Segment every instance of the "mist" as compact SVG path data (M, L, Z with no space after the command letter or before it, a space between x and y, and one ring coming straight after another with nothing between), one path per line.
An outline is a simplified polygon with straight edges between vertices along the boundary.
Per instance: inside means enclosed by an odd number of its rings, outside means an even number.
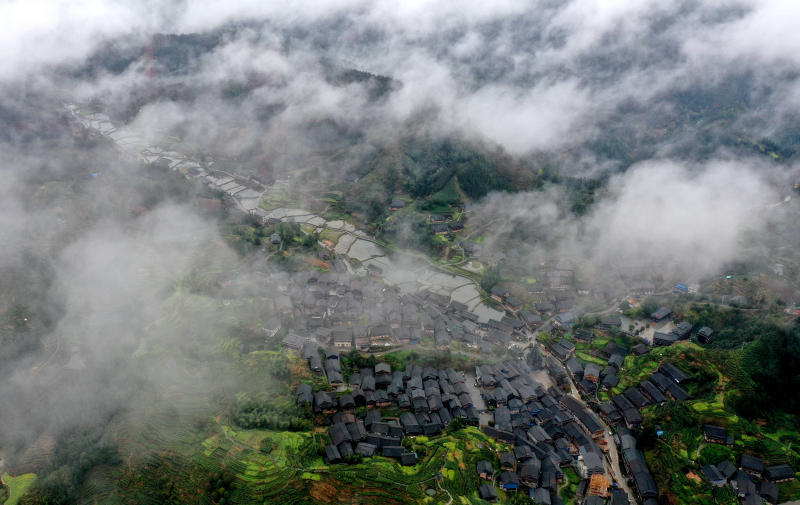
M600 285L611 283L622 275L639 275L696 282L721 273L726 267L736 262L762 260L769 256L761 245L766 239L771 225L788 222L793 218L776 205L784 199L789 187L787 174L765 176L769 171L760 160L729 160L698 164L689 164L666 160L655 160L635 165L624 174L612 177L605 186L603 196L587 215L577 217L564 208L565 193L558 187L549 187L539 191L515 194L499 193L491 194L470 209L470 215L491 217L496 223L485 237L487 251L501 251L509 243L518 244L522 253L521 263L532 269L545 262L569 266Z
M243 257L227 243L219 217L200 212L196 200L201 189L178 176L167 181L121 154L109 140L74 133L62 105L72 101L108 115L117 128L126 127L153 144L201 158L211 153L268 181L285 180L301 194L292 204L304 208L309 191L369 179L373 165L404 175L408 139L431 143L454 139L509 161L509 173L534 182L515 192L493 192L469 202L467 220L493 224L484 237L488 252L515 250L526 268L552 262L576 269L580 277L614 289L629 270L692 282L720 274L731 262L775 260L775 250L763 237L776 224L796 235L796 200L787 197L798 173L791 146L796 141L800 107L798 4L782 1L597 2L592 0L464 3L334 0L305 5L271 2L146 1L33 2L13 0L0 7L0 235L1 309L20 315L3 335L0 394L13 408L0 409L0 442L6 458L19 465L31 464L24 450L74 426L117 422L135 424L177 395L203 405L184 411L206 420L220 408L198 399L213 393L229 396L243 386L241 378L222 375L211 357L231 358L224 344L235 328L261 329L263 306L242 308L228 294L241 291L264 306L275 294L274 269L257 254ZM545 179L544 172L572 180L602 181L586 214L568 209L566 188ZM413 280L416 271L399 269L395 277ZM376 197L391 200L398 184Z

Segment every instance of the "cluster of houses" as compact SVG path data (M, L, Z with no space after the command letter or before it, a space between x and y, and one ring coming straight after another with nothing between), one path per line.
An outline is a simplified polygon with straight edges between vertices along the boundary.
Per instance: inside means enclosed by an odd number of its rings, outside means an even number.
M724 460L716 464L710 464L703 467L703 474L713 486L719 487L729 485L739 498L743 505L762 505L766 502L773 505L777 503L779 492L778 483L793 481L796 475L794 470L790 465L786 464L767 466L761 458L743 452L740 458L738 466L730 460ZM724 427L712 425L704 425L703 430L704 441L710 443L733 446L733 439Z
M499 466L488 460L477 461L476 471L482 482L479 487L479 496L484 500L491 502L497 501L498 496L494 482L507 492L516 492L522 489L526 490L535 505L563 505L564 501L557 493L550 477L555 471L554 463L548 459L540 460L535 456L529 457L526 451L516 449L498 454ZM587 505L605 505L607 497L609 505L629 505L630 499L623 490L616 488L609 490L609 483L601 473L595 473L588 479L583 479L576 495L576 503ZM543 473L549 474L544 485L536 485Z
M531 309L525 309L525 303L521 298L514 294L504 285L497 284L491 289L490 296L494 301L502 305L504 309L519 319L531 330L539 328L547 330L556 329L567 330L572 327L577 320L572 294L568 291L561 289L552 289L545 291L540 288L534 293L529 293L528 297L537 301L530 304ZM547 319L554 316L553 327L542 327L543 319Z
M665 363L636 387L630 387L621 394L614 395L610 401L599 403L598 408L599 413L608 424L617 427L616 443L620 453L620 461L630 477L637 496L644 505L655 505L658 493L655 482L647 466L642 452L636 449L636 441L630 431L638 428L642 421L641 410L645 406L662 403L668 400L683 401L689 398L689 394L680 384L690 379L682 370L670 363Z
M510 493L524 488L536 504L560 503L556 488L564 480L563 468L573 467L585 484L584 493L602 500L611 496L612 485L606 476L605 461L608 448L602 422L579 400L552 386L547 389L533 378L534 370L524 362L514 361L493 365L483 365L476 368L476 378L487 406L493 410L493 424L482 428L487 434L512 446L512 451L500 454L499 487ZM491 462L480 462L477 471L482 478L493 479ZM489 500L497 497L493 485L485 484L480 487L481 498ZM622 493L616 499L621 503L627 503L628 498Z
M628 352L626 348L618 345L614 342L609 342L600 354L608 361L603 368L598 363L590 362L583 365L575 356L576 345L564 337L551 343L549 349L552 355L564 364L579 389L586 394L593 394L598 390L608 390L617 386L619 382L618 373ZM576 340L589 341L594 338L590 330L578 329L574 334Z
M624 421L625 425L631 429L636 429L642 421L641 409L649 405L662 403L669 400L684 401L689 399L690 395L681 384L690 378L683 371L671 363L664 363L656 371L640 382L639 387L630 387L621 394L615 395L611 398L611 402L605 402L600 404L601 413L609 423L614 424Z
M612 396L610 401L601 402L597 406L597 410L605 422L611 426L617 426L618 432L617 437L624 435L617 443L620 453L620 458L628 472L638 499L644 503L657 498L657 491L654 480L648 469L642 454L635 446L636 442L630 431L638 428L642 421L641 409L649 405L661 403L669 400L682 401L689 399L690 395L681 384L689 380L688 375L672 363L665 363L634 387L630 387L620 394ZM553 342L550 346L551 353L562 362L581 391L592 395L597 389L610 390L619 384L617 373L621 368L628 350L612 341L605 346L602 353L608 360L604 369L595 363L581 364L574 355L575 345L567 339L563 338ZM647 347L640 343L641 347L633 351L641 353L647 352ZM582 338L589 338L587 334Z
M636 429L642 421L640 410L645 406L662 403L668 400L683 401L690 399L690 395L681 384L689 378L682 370L670 363L665 363L656 371L640 382L637 387L630 387L621 394L613 396L611 402L600 403L600 410L605 419L611 424L617 424L622 420L629 429ZM586 394L593 394L598 390L610 391L619 385L618 373L628 352L626 348L612 341L607 344L600 353L608 359L606 365L602 368L596 363L591 362L584 365L575 357L575 344L565 338L561 338L550 345L550 350L553 355L562 361L580 390ZM632 350L639 355L648 351L644 344L639 344Z
M498 346L504 349L514 340L525 340L527 330L534 327L515 317L505 316L500 320L491 319L485 324L464 304L426 289L413 293L403 293L396 287L385 284L378 278L371 276L360 277L334 272L321 273L314 271L298 273L278 284L280 291L274 302L278 314L284 319L291 317L292 330L282 342L288 347L298 349L309 339L344 352L418 344L425 338L430 338L437 349L448 349L453 342L460 342L466 347L484 352L493 352Z
M619 427L616 434L614 435L619 455L621 470L625 472L629 477L638 500L643 505L658 505L657 499L658 491L655 481L646 463L644 453L637 446L636 438L632 435L631 431L624 427Z
M377 453L386 457L398 458L403 465L414 465L418 456L403 449L402 441L405 436L438 436L455 419L459 419L465 424L478 425L480 418L465 382L464 373L449 368L441 369L410 364L403 370L392 371L388 363L378 363L372 368L364 368L349 375L347 389L340 394L323 391L314 393L308 383L296 386L296 397L298 405L311 407L318 418L330 423L328 431L332 442L325 447L326 459L331 463L340 462L355 454L369 458ZM382 408L401 413L399 417L382 418ZM338 353L330 349L326 354L326 361L339 360ZM356 416L357 407L366 407L362 415Z
M461 231L464 229L464 225L462 221L457 221L449 220L448 217L440 213L428 214L427 221L435 235L443 235L448 233ZM407 202L398 198L394 198L389 205L389 209L394 212L404 209L407 205Z
M445 215L436 213L428 215L428 221L434 234L439 235L444 235L453 232L463 231L464 227L463 221L450 221Z
M681 340L686 340L690 338L693 329L693 325L687 321L682 321L673 328L671 332L667 333L655 331L653 337L653 346L669 346ZM704 326L697 331L697 337L699 342L706 344L712 343L714 331L711 328ZM663 320L671 314L671 310L663 306L650 316L654 321L658 322Z

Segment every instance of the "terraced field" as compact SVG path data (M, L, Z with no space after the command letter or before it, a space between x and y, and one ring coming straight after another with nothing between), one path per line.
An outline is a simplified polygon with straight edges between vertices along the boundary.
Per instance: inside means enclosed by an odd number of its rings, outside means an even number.
M14 477L6 473L2 475L2 480L9 490L9 496L4 505L16 505L27 490L36 481L36 475L32 473L24 474Z
M394 460L377 456L356 464L326 465L318 452L323 443L322 434L281 432L262 430L235 430L221 423L218 432L201 442L202 452L195 458L201 467L209 473L224 469L236 475L237 487L231 498L232 503L245 505L277 502L293 504L312 503L368 503L398 505L406 503L448 503L451 496L460 498L460 503L484 503L477 496L478 480L474 466L479 459L496 459L495 451L503 449L475 428L468 428L456 433L432 439L417 437L413 442L416 450L425 454L414 467L404 467Z

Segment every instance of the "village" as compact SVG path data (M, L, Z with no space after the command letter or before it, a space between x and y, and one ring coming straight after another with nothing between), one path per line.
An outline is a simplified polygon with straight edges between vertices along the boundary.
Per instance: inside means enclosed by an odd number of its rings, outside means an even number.
M695 293L697 288L681 283L661 294L652 283L630 278L624 296L602 293L606 306L588 312L580 297L598 295L596 286L576 281L574 269L554 264L538 270L539 282L498 282L487 291L471 276L441 267L408 251L389 251L347 221L331 220L300 208L262 208L259 201L271 188L252 174L235 174L213 169L213 160L196 161L179 153L149 146L132 132L117 131L103 114L83 114L76 105L65 106L78 123L113 140L122 151L151 166L180 172L187 178L223 192L232 207L252 216L265 228L292 222L319 239L327 269L266 273L264 278L278 287L274 297L264 300L262 334L244 341L244 350L258 349L274 338L307 360L311 372L324 380L324 389L300 383L295 390L298 405L310 407L317 421L326 425L330 442L325 448L325 460L332 464L346 463L355 457L388 457L411 467L419 460L406 441L418 436L437 437L454 424L475 426L509 449L479 463L474 471L486 482L479 487L480 498L496 502L499 493L527 492L535 504L546 505L564 503L558 492L565 483L564 469L570 468L580 479L574 503L656 505L659 491L635 436L643 421L642 409L668 402L683 402L693 398L685 386L694 379L676 363L664 362L636 383L620 390L620 379L627 356L638 356L694 338L703 345L713 342L715 329L674 320L668 304L634 318L623 313L620 302L636 307L645 296ZM711 486L730 484L744 504L777 503L776 479L795 479L792 468L763 467L743 456L738 468L729 463L702 469ZM394 371L386 362L355 370L342 369L342 356L353 352L377 356L398 349L460 353L487 362L470 370L424 367L412 362ZM464 239L460 244L464 254L494 264L514 261L513 253L484 257L479 244ZM435 212L427 219L435 234L459 233L464 225ZM266 248L281 252L287 244L275 233ZM620 335L633 345L622 345L607 335ZM390 211L400 211L406 203L393 200ZM607 342L597 348L597 332ZM585 316L591 316L595 322L587 326ZM715 443L725 437L708 436ZM722 302L747 303L729 298Z

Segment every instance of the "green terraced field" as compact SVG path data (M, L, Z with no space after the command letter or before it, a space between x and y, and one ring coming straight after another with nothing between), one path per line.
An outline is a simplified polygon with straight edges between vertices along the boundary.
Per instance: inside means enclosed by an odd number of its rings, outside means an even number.
M317 453L319 446L311 434L260 430L236 430L224 425L218 425L218 432L200 443L201 452L197 456L203 468L213 471L224 468L235 475L238 483L237 490L231 497L232 503L239 504L282 502L289 503L349 503L354 498L360 503L390 504L411 503L447 503L452 495L465 504L483 503L477 496L478 480L474 467L479 459L496 459L496 452L505 448L487 437L476 428L469 427L455 433L431 439L420 436L413 440L416 451L426 453L414 467L403 467L395 460L376 456L354 465L327 465ZM257 449L264 440L271 440L271 449L267 454ZM433 496L426 495L425 491L430 488L437 490Z
M23 474L15 477L13 477L6 472L2 477L3 482L9 489L9 496L4 505L16 505L31 485L32 486L36 479L36 475L32 473Z

